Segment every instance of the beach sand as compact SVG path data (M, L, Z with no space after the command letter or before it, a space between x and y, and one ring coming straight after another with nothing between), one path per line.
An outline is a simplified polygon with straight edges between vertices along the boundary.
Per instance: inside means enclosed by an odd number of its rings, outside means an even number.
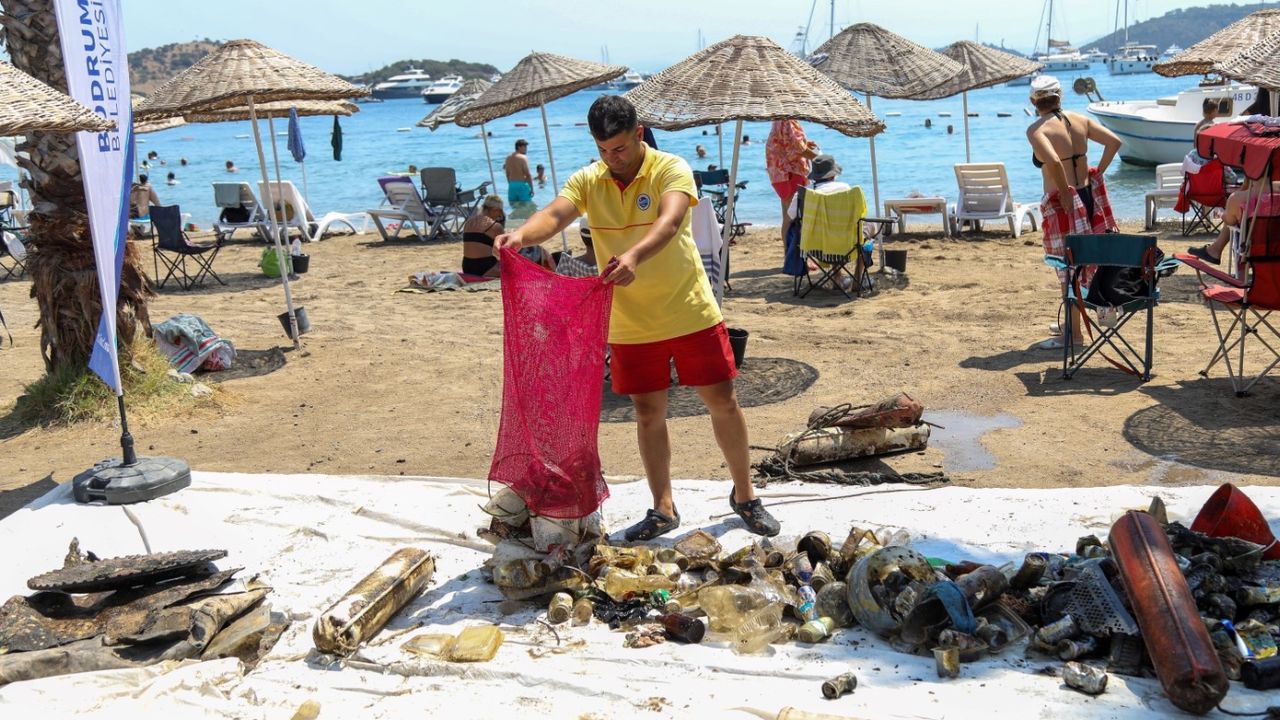
M745 410L753 446L774 446L785 433L801 430L811 410L820 405L869 403L901 390L917 398L954 436L992 420L1005 426L982 436L990 467L963 457L982 454L974 443L945 443L940 429L928 450L864 462L867 469L889 466L901 472L946 469L955 483L983 487L1065 487L1118 484L1153 485L1209 484L1224 481L1276 484L1280 449L1280 383L1266 379L1245 399L1236 399L1220 366L1206 380L1198 375L1211 353L1213 330L1208 310L1197 301L1195 276L1187 267L1162 282L1163 302L1155 313L1155 379L1144 385L1097 359L1070 381L1060 379L1061 353L1036 349L1058 310L1056 278L1043 263L1039 232L1014 239L997 224L991 231L946 241L935 228L893 238L888 247L909 250L906 281L865 299L847 300L824 289L793 299L790 278L779 273L781 246L776 229L756 228L733 248L732 289L724 309L730 326L750 330L746 365L780 357L808 365L818 375L808 390L787 400ZM256 270L262 244L245 241L226 245L215 266L229 284L191 292L162 291L149 307L154 322L184 311L197 314L243 351L288 347L287 364L272 373L224 382L225 408L132 425L140 453L178 455L200 470L287 473L486 476L499 424L502 368L499 292L398 293L412 272L456 269L461 254L458 244L384 243L375 235L337 236L309 246L310 272L294 285L295 303L307 307L312 327L302 354L293 352L275 316L284 310L282 288ZM0 517L94 463L119 452L118 427L84 423L70 429L39 429L0 439ZM0 282L0 301L17 345L0 350L0 414L43 371L29 280ZM673 477L725 480L728 476L705 414L671 420ZM606 475L642 475L632 422L605 422L600 426L600 449ZM1169 254L1204 239L1179 237L1172 223L1164 225L1162 248Z

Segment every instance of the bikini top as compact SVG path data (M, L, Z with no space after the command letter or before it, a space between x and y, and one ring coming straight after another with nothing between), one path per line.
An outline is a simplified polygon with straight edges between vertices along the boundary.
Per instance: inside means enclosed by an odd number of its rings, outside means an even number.
M494 243L494 238L485 232L473 231L464 231L463 237L464 242L475 242L480 243L489 247L493 247ZM485 229L487 230L498 224L497 221L490 219L492 223Z
M1072 177L1078 181L1077 174L1075 167L1075 161L1087 157L1085 152L1079 152L1071 155L1065 158L1057 158L1061 161L1071 161ZM1069 134L1071 130L1071 124L1067 116L1059 110L1056 110L1052 113L1065 124ZM1042 168L1044 163L1036 157L1033 150L1032 157L1033 165L1037 168Z

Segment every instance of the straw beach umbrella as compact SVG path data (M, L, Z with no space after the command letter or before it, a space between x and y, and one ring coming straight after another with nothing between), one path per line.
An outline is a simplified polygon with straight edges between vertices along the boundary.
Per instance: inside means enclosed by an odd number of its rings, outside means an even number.
M542 117L554 192L558 193L559 187L545 107L546 103L622 75L626 72L626 67L585 61L549 53L534 52L524 58L511 70L456 115L455 122L462 127L471 127L533 107L540 107ZM562 232L562 241L567 250L567 240Z
M919 45L872 23L860 23L847 28L824 43L815 51L813 60L816 67L845 88L865 94L867 107L871 109L871 97L916 99L926 92L956 77L964 67L951 58ZM870 142L870 150L875 212L880 213L880 200L874 136Z
M1218 65L1217 72L1228 78L1270 90L1270 115L1277 116L1277 106L1280 101L1280 27L1257 43Z
M257 105L261 103L312 100L341 100L370 94L366 90L252 40L242 39L228 42L158 88L138 109L137 115L144 120L185 115L245 106L251 123L263 182L267 190L264 200L269 209L275 206L270 194L270 184L257 117ZM281 275L295 348L301 347L287 271ZM274 212L268 212L268 220L280 268L286 267ZM274 153L275 135L272 131L271 136Z
M454 122L458 113L470 106L477 98L492 86L492 82L481 79L472 79L467 81L444 102L419 121L416 125L435 131L440 125ZM496 188L496 181L489 146L487 140L488 134L484 123L480 123L481 137L483 142L492 185Z
M1167 77L1214 73L1220 63L1253 46L1275 31L1280 31L1280 9L1264 9L1252 13L1195 44L1165 62L1158 63L1153 66L1154 72Z
M725 269L734 215L734 191L737 177L743 122L797 119L820 123L851 137L869 137L884 130L884 124L841 87L766 37L736 36L710 46L655 75L627 93L644 125L671 130L736 120L725 221L719 266ZM715 288L718 302L723 296L723 282Z
M967 92L1005 83L1011 80L1031 74L1044 68L1042 64L970 41L959 41L942 50L942 54L960 63L964 67L958 75L936 87L916 95L914 99L937 99L961 94L963 104L966 162L971 162L969 119Z
M0 61L0 136L18 135L38 131L56 132L105 131L115 127L115 123L99 116L67 95L60 92L6 62Z

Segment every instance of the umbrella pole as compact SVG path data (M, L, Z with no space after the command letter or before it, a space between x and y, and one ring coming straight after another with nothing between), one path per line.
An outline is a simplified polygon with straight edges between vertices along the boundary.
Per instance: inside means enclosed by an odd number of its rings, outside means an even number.
M276 221L276 210L271 190L270 180L257 121L254 98L250 95L248 105L263 184L263 199L268 211L268 225L273 240L285 295L286 304L293 336L295 350L301 350L300 337L287 273Z
M496 193L497 191L496 179L493 168L489 145L487 141L487 131L484 123L480 123L482 139L484 145L485 151L493 192Z
M874 201L873 210L874 215L878 217L881 216L880 205L880 196L878 184L878 177L875 146L875 138L873 134L869 139L870 149L870 158L873 187L873 197ZM884 255L883 238L884 232L877 234L877 244L879 247L879 266L883 271L884 265ZM868 111L870 112L872 105L871 96L868 92L865 96Z
M724 288L727 282L730 240L732 236L735 217L736 180L739 163L740 148L743 126L743 120L737 119L735 127L735 135L729 179L727 202L725 212L725 222L722 228L722 244L720 250L720 279L715 288L716 301L718 306L723 304Z
M1274 90L1270 90L1269 92L1270 116L1275 117L1280 116L1280 91Z
M305 161L298 163L300 167L301 171L304 188L304 201L310 206L308 182L305 167Z
M554 159L552 151L552 145L549 133L549 125L545 109L545 102L540 102L541 113L544 126L544 132L548 153L548 162L551 172L554 193L558 195L559 188ZM568 251L567 236L562 229L560 235L562 239L562 251Z
M971 163L970 146L970 140L969 117L967 98L967 91L962 93L964 121L965 149L966 163Z
M717 124L716 131L719 147L719 168L723 169L725 164L724 161L723 133L721 124Z

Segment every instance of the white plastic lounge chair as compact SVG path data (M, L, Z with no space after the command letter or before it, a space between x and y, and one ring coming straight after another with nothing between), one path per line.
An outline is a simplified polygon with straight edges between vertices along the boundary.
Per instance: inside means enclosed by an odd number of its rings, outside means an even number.
M248 182L214 182L213 186L216 206L220 209L219 219L213 226L217 240L221 243L231 238L236 230L249 229L257 232L265 239L268 233L263 230L266 220L265 212Z
M343 224L356 233L366 232L369 218L368 213L344 213L330 212L317 221L303 197L290 180L278 183L273 181L270 185L272 202L276 209L277 222L283 223L287 228L297 229L305 241L319 241L333 224ZM267 195L267 185L259 181L259 193L264 199ZM360 229L356 228L356 221L360 222Z
M1183 182L1184 176L1182 163L1167 163L1156 166L1155 175L1155 188L1145 193L1145 230L1152 230L1157 220L1157 212L1159 208L1175 208L1180 188Z
M381 207L365 211L373 220L381 237L385 241L400 237L405 228L411 228L417 239L425 241L429 238L424 229L431 226L433 217L419 194L416 186L410 178L397 176L390 176L377 179L384 193L384 203ZM389 232L384 220L388 219L398 223L393 232Z
M950 208L949 219L952 234L957 235L963 223L972 221L978 224L988 220L1006 220L1014 237L1020 237L1024 220L1030 220L1032 230L1036 230L1041 219L1038 204L1020 204L1013 201L1006 169L1004 163L962 163L954 165L959 191L959 201Z

